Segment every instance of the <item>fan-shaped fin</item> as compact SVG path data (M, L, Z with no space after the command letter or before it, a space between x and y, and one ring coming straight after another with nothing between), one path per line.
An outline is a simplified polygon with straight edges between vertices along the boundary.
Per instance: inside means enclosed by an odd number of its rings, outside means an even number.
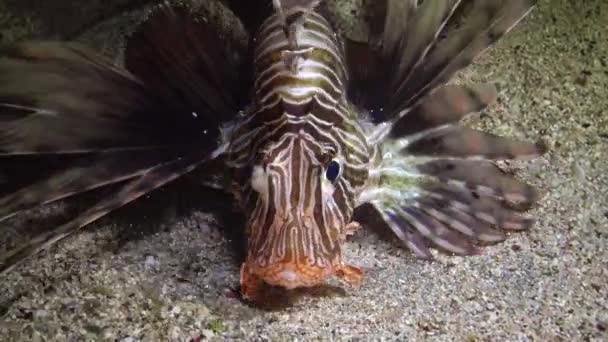
M469 114L481 111L496 100L497 96L496 88L493 84L469 85L447 85L439 88L414 107L409 111L403 114L404 116L392 128L391 135L395 137L415 134L432 128L445 125L458 123L462 118Z
M370 171L369 185L360 195L359 204L370 203L375 210L377 218L381 218L396 236L419 257L431 257L428 247L433 246L461 255L477 253L476 243L498 242L505 238L505 230L523 230L532 226L533 220L522 212L536 202L539 196L536 190L499 169L492 161L536 157L546 152L546 145L500 137L461 126L458 122L469 114L483 110L498 97L494 85L445 85L457 71L470 65L475 57L498 40L528 13L535 4L534 0L423 0L369 0L370 34L367 43L347 42L346 53L352 81L348 99L370 111L375 122L383 122L370 136L370 140L383 143L383 157L380 165Z
M446 38L436 44L429 52L424 61L423 65L412 73L407 81L403 82L395 93L399 94L390 107L396 110L402 110L412 105L438 86L450 80L455 73L471 64L475 57L492 45L505 34L530 11L534 4L532 0L524 0L502 1L496 0L494 1L478 1L470 8L470 15L465 18L461 28L454 29L450 32L445 32Z
M100 187L125 181L142 175L147 169L171 158L175 158L175 151L154 150L152 151L134 151L87 154L72 162L66 162L59 171L44 175L42 179L0 198L0 222L23 210L46 204Z
M45 42L26 42L4 50L0 56L0 172L13 178L3 181L20 186L0 184L0 191L7 194L0 201L0 216L7 216L17 211L112 183L128 182L120 192L87 211L71 222L36 238L0 258L0 269L6 270L24 258L47 247L115 209L191 171L200 164L217 157L225 147L220 136L221 126L235 116L241 89L248 84L231 65L239 59L223 53L224 41L206 23L180 7L161 7L130 39L127 54L129 67L136 75L117 67L108 60L81 46L71 43ZM48 160L49 156L54 156L52 166L41 168L37 174L27 173L25 181L19 179L16 165L27 160L27 164ZM162 26L171 24L173 29Z
M534 144L501 138L462 127L454 126L447 129L435 131L437 137L423 136L401 150L399 140L393 145L388 141L381 166L370 171L370 185L361 195L358 203L371 203L379 216L403 243L418 256L429 258L428 246L432 245L453 253L464 255L476 253L474 242L493 243L505 239L504 230L518 231L530 228L534 220L523 212L537 202L540 196L533 187L518 180L514 176L503 171L494 164L490 159L509 159L541 155L545 150Z
M469 1L451 0L429 0L421 1L382 0L369 2L379 10L370 11L370 35L367 48L360 43L348 44L346 50L353 79L358 81L350 91L355 97L350 99L372 111L378 107L384 110L375 112L375 121L386 121L396 118L404 111L408 111L436 88L449 81L455 73L471 64L476 56L494 43L507 32L528 13L535 4L535 0L473 0ZM352 67L357 60L366 60L371 64L366 67ZM369 93L366 98L364 89L378 89ZM382 32L378 32L378 27L383 27Z
M35 237L26 243L0 256L0 274L8 272L14 267L29 257L47 249L59 241L73 234L87 225L105 216L111 212L121 207L195 169L199 165L215 157L215 155L197 152L147 169L142 175L126 184L119 192L103 200L77 217L64 225Z
M247 43L229 35L222 34L218 24L193 12L189 6L163 4L156 7L135 33L129 37L125 54L125 67L151 88L169 100L171 108L178 109L207 121L215 127L234 118L249 91L251 85L243 68L251 63L244 61Z
M419 232L400 216L392 210L380 210L379 212L382 216L384 221L399 240L419 258L430 259L432 255L428 247L428 244L420 232Z
M20 43L4 51L0 58L0 154L79 153L112 149L135 148L152 148L196 142L204 146L217 145L219 130L213 122L205 121L186 112L170 107L170 101L163 97L163 92L155 92L129 73L114 66L107 59L73 43L43 42Z
M462 183L445 182L437 178L420 175L403 176L386 180L376 188L374 198L369 201L375 209L375 213L384 221L395 235L418 257L431 258L428 246L434 246L448 252L460 255L469 255L478 253L477 243L495 243L504 240L506 236L504 231L518 231L530 228L534 221L532 217L522 213L520 209L509 205L506 198L496 189L489 194L470 189Z
M541 141L534 143L505 138L466 127L457 127L453 127L431 131L410 143L400 152L409 155L421 155L439 157L474 158L482 158L495 160L506 159L530 158L539 156L545 153L547 149L546 145Z
M436 177L441 181L450 182L459 182L464 186L480 194L502 198L512 203L531 204L539 199L539 193L531 186L515 179L512 175L506 173L492 163L487 161L480 161L449 159L437 159L417 165L417 169L420 173Z

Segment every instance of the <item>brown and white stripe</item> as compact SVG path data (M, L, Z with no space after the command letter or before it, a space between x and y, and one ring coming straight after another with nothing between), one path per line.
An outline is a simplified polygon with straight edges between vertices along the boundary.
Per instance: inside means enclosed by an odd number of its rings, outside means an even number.
M229 153L229 165L235 170L236 192L248 216L249 255L262 267L283 261L304 262L312 266L325 267L335 259L344 228L351 219L357 194L367 178L370 149L355 114L348 109L345 93L347 77L341 45L329 23L320 14L307 12L287 31L279 15L274 15L263 23L255 39L255 93L253 106L236 129ZM326 169L332 160L340 164L340 175L333 183L326 178Z

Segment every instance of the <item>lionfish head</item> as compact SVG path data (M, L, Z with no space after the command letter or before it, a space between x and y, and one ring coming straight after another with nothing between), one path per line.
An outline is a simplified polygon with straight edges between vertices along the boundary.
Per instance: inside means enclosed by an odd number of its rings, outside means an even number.
M332 146L324 146L305 133L300 133L286 137L270 146L261 153L252 171L251 180L252 193L247 224L249 238L247 259L242 268L241 283L247 286L254 279L289 289L316 285L332 275L336 275L351 283L360 277L360 271L353 267L344 265L341 258L341 246L351 221L352 213L353 194L348 191L348 169L345 162Z

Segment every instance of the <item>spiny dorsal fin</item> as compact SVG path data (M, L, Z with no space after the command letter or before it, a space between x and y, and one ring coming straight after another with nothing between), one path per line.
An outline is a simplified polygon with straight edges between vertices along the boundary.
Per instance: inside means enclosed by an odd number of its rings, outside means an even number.
M273 0L273 5L278 13L285 18L287 18L293 15L300 13L305 13L313 11L321 2L321 0Z
M297 49L296 33L303 23L302 18L308 13L312 12L319 4L322 0L273 0L273 5L278 15L283 26L283 29L288 39L289 45L292 50Z

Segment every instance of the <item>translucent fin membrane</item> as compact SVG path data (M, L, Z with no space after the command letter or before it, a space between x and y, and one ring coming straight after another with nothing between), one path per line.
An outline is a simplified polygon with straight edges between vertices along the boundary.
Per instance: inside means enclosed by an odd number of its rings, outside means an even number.
M158 7L128 42L126 70L114 66L109 60L82 46L58 42L26 42L3 50L0 55L0 173L7 178L0 186L0 221L18 212L111 184L124 183L122 190L86 211L76 218L0 256L0 271L6 271L27 257L38 252L120 207L191 171L197 166L217 157L225 146L220 146L220 126L236 117L240 91L247 94L249 82L236 68L239 58L226 54L222 48L225 41L211 24L199 18L185 7L163 5ZM35 165L37 161L46 165L20 174L19 165Z
M526 0L506 1L493 0L451 1L429 0L421 1L386 1L374 2L378 7L373 11L370 40L366 50L362 44L350 45L351 61L362 55L371 63L363 72L358 68L350 68L358 87L376 87L376 92L354 92L363 97L361 104L369 109L383 108L375 113L377 121L386 121L382 163L371 172L370 186L361 195L361 203L369 202L395 235L419 257L430 257L429 247L434 246L454 254L467 255L477 253L476 244L497 242L505 239L505 231L517 231L529 228L534 220L522 211L531 207L540 197L535 189L498 168L494 161L539 157L548 150L543 143L522 141L503 137L461 126L460 121L468 115L481 111L497 99L497 90L493 84L471 85L445 85L456 72L472 63L474 57L497 41L531 10L535 2Z

